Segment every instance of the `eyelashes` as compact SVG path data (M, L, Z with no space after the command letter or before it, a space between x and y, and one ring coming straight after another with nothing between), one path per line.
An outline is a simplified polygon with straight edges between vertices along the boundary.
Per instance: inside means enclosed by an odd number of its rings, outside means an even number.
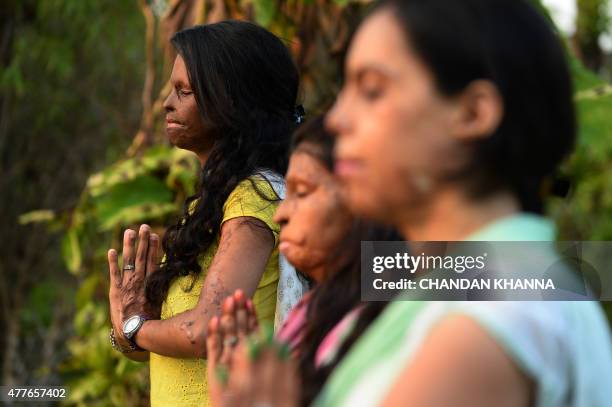
M358 84L358 88L359 92L366 100L373 101L379 98L383 95L384 91L384 84L379 80L373 80L363 80Z
M365 99L369 101L373 101L381 97L385 90L385 86L387 81L385 77L375 72L369 71L363 72L356 78L355 84L360 95Z
M288 190L288 195L290 195L295 198L299 199L304 198L311 194L313 190L314 189L304 186L299 186L295 188L292 188L292 190Z
M190 95L194 93L192 92L194 91L186 90L176 87L175 90L176 94L180 97L185 97Z
M372 88L368 89L362 89L361 92L365 99L372 101L376 100L382 96L383 94L383 90L379 88Z

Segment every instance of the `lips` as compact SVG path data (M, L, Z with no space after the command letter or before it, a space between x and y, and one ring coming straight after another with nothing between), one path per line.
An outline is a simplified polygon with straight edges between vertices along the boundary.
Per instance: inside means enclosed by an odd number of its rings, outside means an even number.
M166 118L167 128L173 128L182 127L185 125L180 122L174 119L170 118Z
M287 250L288 250L292 247L299 246L299 244L295 241L286 238L281 235L283 234L281 234L278 248L281 253L285 254Z
M335 162L335 167L334 165L335 172L338 176L343 177L353 175L358 172L363 168L363 162L359 160L351 158L338 158Z
M286 241L284 242L280 242L278 247L280 252L284 254L291 245L291 243Z

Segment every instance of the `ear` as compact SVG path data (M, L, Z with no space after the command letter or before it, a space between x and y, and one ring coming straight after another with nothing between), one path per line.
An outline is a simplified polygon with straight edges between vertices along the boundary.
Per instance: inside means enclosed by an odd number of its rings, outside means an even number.
M453 124L452 135L459 140L468 141L480 139L490 136L499 126L503 117L504 109L502 98L497 88L491 81L485 80L476 80L469 85L456 99L457 114Z

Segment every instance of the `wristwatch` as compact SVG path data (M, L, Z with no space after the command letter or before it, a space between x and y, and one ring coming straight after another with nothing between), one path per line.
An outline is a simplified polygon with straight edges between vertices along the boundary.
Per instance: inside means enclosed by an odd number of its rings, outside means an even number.
M149 318L139 315L134 315L125 320L123 324L122 329L124 337L128 340L133 347L138 350L142 350L136 343L134 338L139 329L140 329L145 321L149 319Z

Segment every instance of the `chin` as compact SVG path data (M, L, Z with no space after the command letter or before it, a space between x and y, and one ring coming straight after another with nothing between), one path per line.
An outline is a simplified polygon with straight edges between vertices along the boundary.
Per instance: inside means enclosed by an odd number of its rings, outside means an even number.
M170 135L168 138L171 145L172 145L177 148L194 152L194 149L191 143L183 138Z
M185 149L189 138L185 136L183 129L176 129L172 128L170 129L166 128L166 135L170 143L174 146L180 148Z
M298 266L294 266L297 271L308 278L316 282L316 283L320 283L324 281L325 277L322 273L322 269L313 266L312 264L304 264L302 267Z
M193 151L192 150L186 143L176 142L172 142L171 140L171 143L174 147L185 150L189 151Z
M174 132L172 131L166 130L166 134L167 138L171 145L181 148L180 147L181 142L180 144L181 137Z
M286 259L295 269L300 270L304 270L308 268L308 265L303 256L298 256L287 253L284 255Z
M285 256L288 262L297 270L304 274L310 278L314 278L309 271L313 269L314 264L313 259L305 255L296 254L292 255L288 253Z

